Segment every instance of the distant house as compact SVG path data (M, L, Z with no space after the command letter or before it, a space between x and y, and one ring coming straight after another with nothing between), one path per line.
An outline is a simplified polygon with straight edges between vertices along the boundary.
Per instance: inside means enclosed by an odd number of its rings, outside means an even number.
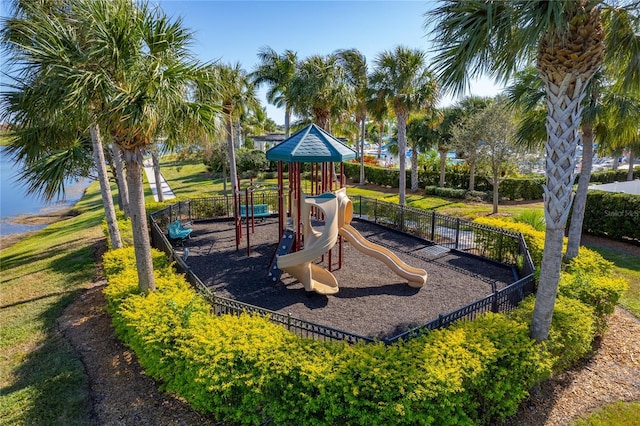
M247 135L247 139L252 139L254 142L254 149L258 149L264 152L270 148L282 142L286 137L284 133L269 133L265 135L255 136L256 135L248 136Z

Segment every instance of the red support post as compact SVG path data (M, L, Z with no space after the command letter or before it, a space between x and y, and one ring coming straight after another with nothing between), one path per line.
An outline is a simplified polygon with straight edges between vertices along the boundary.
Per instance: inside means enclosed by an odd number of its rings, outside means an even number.
M284 203L284 196L283 173L283 165L282 161L278 161L278 206L279 232L278 239L282 236L284 232L284 224L286 213Z

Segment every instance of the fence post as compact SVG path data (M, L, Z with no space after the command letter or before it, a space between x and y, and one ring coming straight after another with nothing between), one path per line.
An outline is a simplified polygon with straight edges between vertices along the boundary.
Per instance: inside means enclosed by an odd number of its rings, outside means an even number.
M492 291L492 310L493 314L498 312L497 287L495 281L491 283Z
M291 321L292 315L293 314L289 313L287 315L287 330L290 331L291 331Z
M374 202L374 223L378 223L378 218L377 214L378 208L378 199L375 199Z
M431 239L429 239L433 242L435 242L435 231L436 219L436 215L435 211L431 211L432 215L431 232Z
M456 218L456 229L455 246L456 251L459 247L460 228L460 218Z
M498 261L501 262L503 261L502 251L503 245L503 235L504 235L501 231L499 235L498 255Z
M359 215L361 219L362 217L362 197L360 194L359 199Z

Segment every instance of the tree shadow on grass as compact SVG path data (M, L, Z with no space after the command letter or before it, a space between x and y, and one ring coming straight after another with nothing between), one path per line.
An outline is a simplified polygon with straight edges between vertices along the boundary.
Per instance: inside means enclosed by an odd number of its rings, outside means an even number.
M89 424L92 417L88 379L81 361L64 339L56 331L56 321L65 309L81 291L70 291L55 295L57 299L45 310L38 317L46 331L44 340L20 362L13 372L15 379L13 383L0 389L0 394L4 396L8 405L12 401L16 401L14 408L19 414L11 413L11 406L4 405L2 418L16 424L59 424L74 425Z

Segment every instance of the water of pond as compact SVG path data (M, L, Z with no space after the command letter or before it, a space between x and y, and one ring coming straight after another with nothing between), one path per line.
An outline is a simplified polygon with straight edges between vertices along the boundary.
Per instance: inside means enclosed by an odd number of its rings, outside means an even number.
M22 165L15 163L7 153L5 147L0 146L0 235L18 234L43 228L43 225L27 225L14 222L21 216L40 214L73 206L82 196L86 188L91 181L87 179L77 182L69 182L65 187L64 200L48 202L35 195L27 195L24 186L17 181L17 175L21 170Z

